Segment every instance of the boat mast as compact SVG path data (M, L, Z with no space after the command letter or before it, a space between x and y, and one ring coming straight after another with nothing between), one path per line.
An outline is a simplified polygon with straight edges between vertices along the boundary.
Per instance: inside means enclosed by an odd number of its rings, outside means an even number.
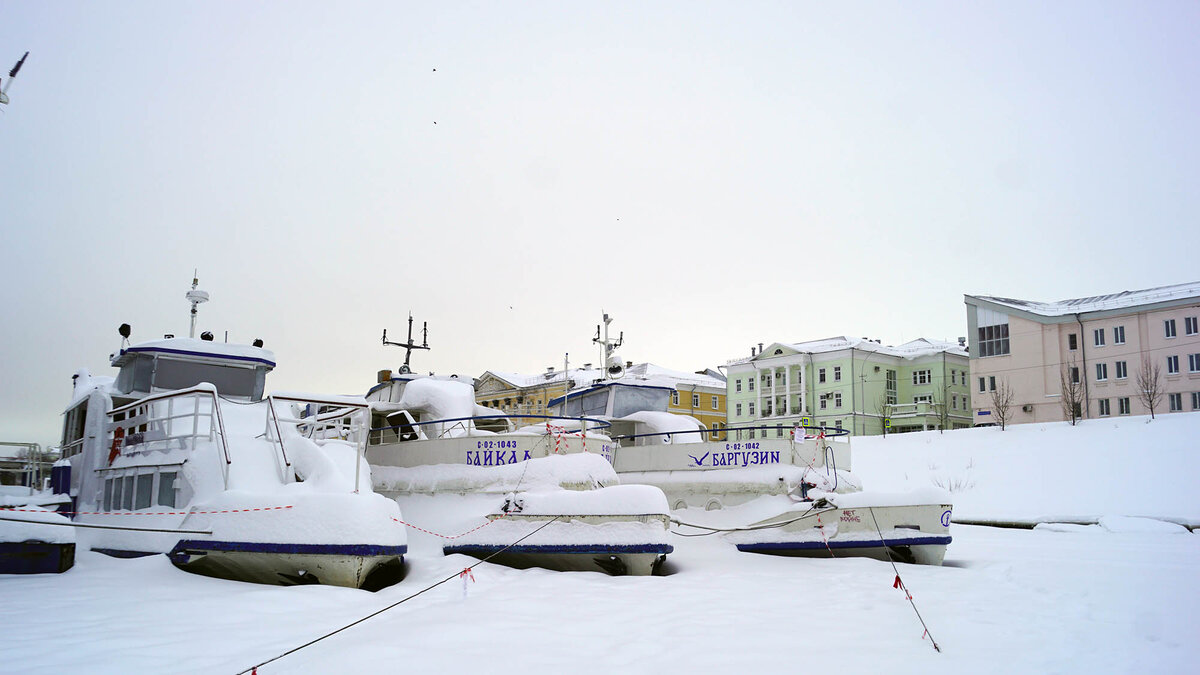
M604 379L619 379L624 373L624 367L619 358L614 351L623 344L623 331L620 332L619 337L615 340L610 339L608 327L613 320L607 313L603 313L603 338L601 338L601 325L597 325L596 337L592 340L601 346L601 358L600 363L604 373Z
M197 270L194 269L194 275L191 290L186 293L185 297L191 303L190 318L190 325L189 338L194 338L197 314L197 305L209 300L209 294L201 290L197 290L198 281Z
M408 319L408 340L403 343L387 341L386 328L383 331L382 344L386 346L393 346L404 347L406 351L405 360L399 372L403 374L411 373L410 362L411 352L415 349L422 349L426 350L430 349L427 340L427 322L423 322L422 334L423 340L422 344L418 345L414 343L412 334L413 318L410 312Z

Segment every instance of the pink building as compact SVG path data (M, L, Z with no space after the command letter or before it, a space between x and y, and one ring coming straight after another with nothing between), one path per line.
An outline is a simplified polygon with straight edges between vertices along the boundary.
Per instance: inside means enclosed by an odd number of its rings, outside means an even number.
M1139 400L1137 379L1145 364L1159 367L1162 396L1155 406L1155 414L1200 410L1200 282L1045 303L998 297L965 295L968 326L973 416L976 425L996 422L991 392L1005 381L1014 393L1009 424L1066 420L1062 402L1062 376L1079 383L1082 395L1079 414L1084 418L1149 414L1147 407Z

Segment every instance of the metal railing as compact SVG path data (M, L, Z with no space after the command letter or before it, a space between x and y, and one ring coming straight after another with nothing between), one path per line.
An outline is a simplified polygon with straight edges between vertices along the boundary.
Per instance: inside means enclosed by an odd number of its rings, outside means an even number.
M411 432L412 427L423 427L429 425L441 424L445 425L435 438L445 438L450 430L462 430L467 435L476 430L475 421L482 420L535 419L544 421L559 420L566 422L585 424L590 431L611 427L611 423L602 419L587 417L573 417L527 414L521 415L487 415L419 421L406 421L404 424L370 428L369 445L378 445L384 443L385 432L391 431L396 432L396 441L415 440L415 438L406 439L400 435L400 431Z
M145 452L178 448L194 449L196 440L201 439L218 443L223 458L222 475L228 482L228 466L231 462L226 435L216 390L208 386L198 386L190 388L150 395L107 412L110 419L106 430L111 434L113 451L122 456L129 452Z
M356 458L355 477L355 493L359 491L359 473L369 434L369 406L365 403L348 402L344 400L311 396L272 395L267 396L267 414L265 436L277 450L276 459L281 478L285 482L289 481L291 467L282 438L281 423L293 425L301 436L313 440L338 440L349 441L355 445ZM276 401L303 406L302 414L294 416L281 416L275 405Z

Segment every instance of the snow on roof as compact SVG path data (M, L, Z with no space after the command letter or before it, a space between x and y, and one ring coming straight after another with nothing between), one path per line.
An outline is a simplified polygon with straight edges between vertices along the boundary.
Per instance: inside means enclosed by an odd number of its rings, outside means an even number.
M1192 298L1200 299L1200 281L1181 284L1095 296L1062 300L1055 302L1041 302L991 296L967 296L1045 316L1061 316L1071 314L1131 308L1143 305Z
M801 353L816 354L852 349L877 353L898 358L911 359L945 352L965 357L969 355L967 349L956 342L919 338L897 346L884 345L865 338L852 338L845 335L798 343L774 343ZM745 357L729 361L727 365L734 365L748 363L761 356L760 354L754 357Z
M249 345L225 343L188 338L164 338L135 344L121 350L113 359L113 365L118 366L123 362L122 358L126 353L154 352L237 360L240 361L260 363L275 367L274 354L266 349Z
M563 371L557 370L550 372L532 375L500 371L490 370L485 372L484 376L489 374L508 383L514 387L519 388L534 387L552 383L559 383L563 381L564 375ZM579 382L591 382L604 376L599 369L580 369L569 369L569 379Z

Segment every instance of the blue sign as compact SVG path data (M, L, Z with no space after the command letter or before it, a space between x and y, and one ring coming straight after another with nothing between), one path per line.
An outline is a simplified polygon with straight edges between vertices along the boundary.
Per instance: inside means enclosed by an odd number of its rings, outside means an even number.
M991 415L991 411L989 410L982 410L977 412L978 417L979 416L987 416Z

